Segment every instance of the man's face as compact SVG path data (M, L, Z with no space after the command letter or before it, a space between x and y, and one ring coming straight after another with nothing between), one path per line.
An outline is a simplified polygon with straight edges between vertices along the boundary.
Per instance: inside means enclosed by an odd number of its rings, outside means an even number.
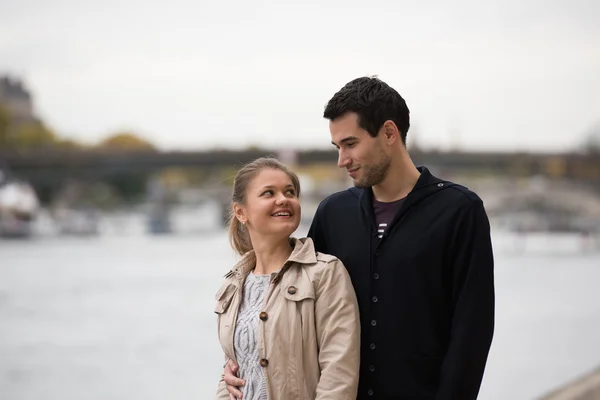
M338 166L347 170L349 175L352 179L355 186L360 187L368 187L376 185L382 182L386 176L391 161L390 156L386 153L385 140L385 135L380 132L377 137L370 136L369 133L358 125L358 115L355 113L348 113L330 122L329 126L333 145L338 149Z

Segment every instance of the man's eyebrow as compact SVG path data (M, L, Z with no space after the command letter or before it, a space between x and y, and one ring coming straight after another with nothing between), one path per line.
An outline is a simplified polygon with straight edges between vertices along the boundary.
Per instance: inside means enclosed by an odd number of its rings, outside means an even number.
M357 140L359 138L352 136L350 136L345 138L340 141L340 144L344 144L345 143L353 140ZM337 144L336 143L332 141L331 143L335 146L337 146Z

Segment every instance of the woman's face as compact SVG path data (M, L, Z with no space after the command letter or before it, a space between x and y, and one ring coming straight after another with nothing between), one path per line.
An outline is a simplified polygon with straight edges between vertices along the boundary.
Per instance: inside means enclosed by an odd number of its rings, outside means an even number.
M234 205L235 216L247 226L252 237L263 236L289 237L299 226L301 214L301 206L291 179L284 171L268 168L264 168L251 181L247 188L245 205Z

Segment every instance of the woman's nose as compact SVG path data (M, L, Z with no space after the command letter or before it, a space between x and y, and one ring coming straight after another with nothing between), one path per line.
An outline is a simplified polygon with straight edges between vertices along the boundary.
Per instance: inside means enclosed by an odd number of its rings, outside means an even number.
M281 193L277 196L276 201L276 203L279 204L284 204L288 201L287 200L286 196L282 193Z

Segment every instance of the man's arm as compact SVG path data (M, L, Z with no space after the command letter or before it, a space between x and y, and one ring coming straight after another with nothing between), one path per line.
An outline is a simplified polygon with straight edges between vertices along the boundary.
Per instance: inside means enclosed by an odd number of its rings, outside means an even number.
M322 201L318 207L313 218L311 225L308 232L307 237L311 238L314 244L315 250L319 252L328 254L325 238L324 225L323 217L324 211L323 212L324 204Z
M228 395L227 397L218 397L219 400L226 399L231 400L242 399L242 392L238 389L245 385L245 381L237 377L238 370L238 366L233 360L229 359L226 363L224 369L223 377L219 383L218 396L222 395L224 393ZM224 388L225 392L222 392L222 388Z
M216 399L214 400L234 400L236 399L232 396L231 396L226 387L226 382L225 384L224 378L221 378L218 384L217 394L216 395Z
M452 290L453 312L449 346L442 366L440 386L436 396L437 400L473 400L477 398L493 336L495 299L493 254L490 235L490 225L481 200L477 199L467 206L460 217L452 246Z

